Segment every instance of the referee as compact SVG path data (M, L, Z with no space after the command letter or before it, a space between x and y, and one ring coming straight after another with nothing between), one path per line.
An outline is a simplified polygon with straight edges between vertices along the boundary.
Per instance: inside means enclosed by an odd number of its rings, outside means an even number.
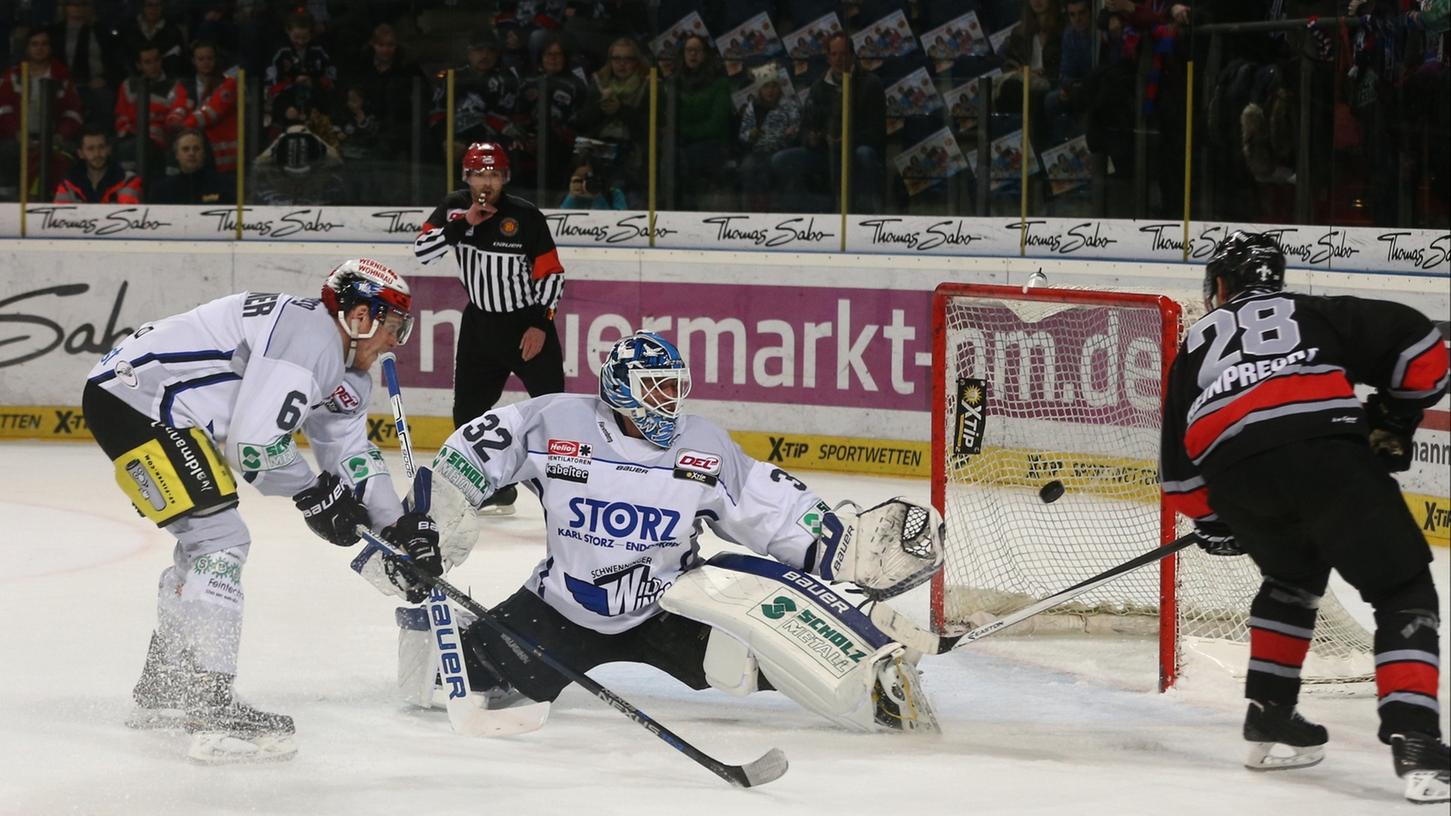
M510 373L517 374L531 397L564 391L563 353L553 320L563 290L564 272L546 221L540 210L521 198L503 193L511 174L508 154L495 142L472 143L462 157L462 176L468 187L450 193L429 217L415 243L415 255L425 265L441 259L452 249L469 302L462 315L455 360L453 419L456 428L491 409L498 402ZM496 493L492 503L497 514L511 513L516 490L510 485Z

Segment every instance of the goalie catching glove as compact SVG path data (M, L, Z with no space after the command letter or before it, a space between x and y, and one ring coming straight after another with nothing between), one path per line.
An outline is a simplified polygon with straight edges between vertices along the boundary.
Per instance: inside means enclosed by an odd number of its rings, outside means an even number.
M415 573L421 573L429 577L440 577L443 573L443 564L439 544L438 527L426 514L411 512L403 515L391 526L382 531L381 537L408 554L412 569L403 566L398 556L384 555L383 566L387 579L399 589L410 603L420 603L428 594L427 585L415 579Z
M816 564L806 567L829 581L855 582L869 599L880 600L896 596L925 582L943 565L945 524L935 508L914 503L898 496L863 511L848 501L822 519L819 557Z

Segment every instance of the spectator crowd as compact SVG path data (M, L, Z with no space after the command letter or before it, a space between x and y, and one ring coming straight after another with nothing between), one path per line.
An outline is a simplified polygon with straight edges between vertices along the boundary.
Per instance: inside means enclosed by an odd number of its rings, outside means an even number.
M270 204L420 204L457 171L442 164L474 141L498 141L512 154L514 189L545 207L643 208L651 147L658 151L660 207L685 210L815 212L836 210L844 193L853 212L985 210L972 200L980 135L991 141L990 191L1016 200L1019 171L1026 160L1035 177L1030 195L1049 206L1083 194L1092 165L1103 185L1136 178L1153 203L1119 201L1123 215L1174 216L1182 210L1185 152L1185 63L1207 49L1191 30L1198 24L1350 15L1358 25L1229 37L1215 75L1200 80L1194 121L1210 134L1197 160L1234 195L1212 203L1229 218L1272 221L1295 183L1296 150L1342 168L1345 181L1408 173L1446 189L1445 106L1396 105L1406 89L1445 94L1445 1L1430 0L1248 0L1211 4L1196 0L520 0L332 0L34 0L2 6L7 69L0 79L0 200L16 200L23 176L31 200L173 203L231 203L244 134L247 199ZM1325 139L1287 132L1305 64L1314 72L1311 116L1324 118ZM20 134L22 66L30 79L28 133ZM659 73L658 108L651 114L650 69ZM27 172L20 173L20 138L29 140ZM1030 155L1019 155L1025 125Z

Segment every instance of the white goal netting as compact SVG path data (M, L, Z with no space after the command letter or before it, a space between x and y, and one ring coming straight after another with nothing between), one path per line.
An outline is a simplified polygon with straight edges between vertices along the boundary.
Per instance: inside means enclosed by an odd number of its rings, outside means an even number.
M966 626L1018 609L1174 539L1180 531L1163 509L1157 476L1162 383L1180 333L1179 306L1170 298L1104 292L943 284L935 300L937 339L934 405L934 493L949 527L947 563L934 589L934 614L940 627ZM1243 672L1248 640L1246 618L1261 578L1249 558L1212 557L1190 547L1157 568L1142 568L1070 601L1034 623L1042 628L1160 633L1160 683L1170 685L1190 652L1199 652L1233 672ZM1328 595L1306 667L1306 681L1361 680L1371 675L1370 635ZM1061 497L1047 502L1039 491L1056 481L1065 489Z

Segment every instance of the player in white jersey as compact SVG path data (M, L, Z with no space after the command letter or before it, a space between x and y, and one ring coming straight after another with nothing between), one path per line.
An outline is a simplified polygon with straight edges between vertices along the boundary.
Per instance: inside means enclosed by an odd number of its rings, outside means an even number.
M141 677L133 693L139 708L129 722L138 728L182 724L193 737L190 756L204 762L287 757L295 753L292 718L251 708L232 694L244 602L240 578L252 539L238 512L233 468L263 494L292 496L314 533L342 547L357 542L356 524L366 524L408 549L426 570L441 570L434 524L422 514L404 514L380 453L367 439L366 409L372 384L367 372L380 354L406 341L412 326L408 285L388 267L369 259L353 259L337 267L325 281L320 300L280 294L244 292L217 299L188 312L144 324L105 355L91 371L83 395L83 412L96 440L114 464L117 482L141 515L176 536L173 564L160 575L157 618ZM311 445L322 472L316 475L293 443L293 431L300 431Z
M443 445L430 470L433 515L444 530L444 562L455 565L467 555L479 527L448 514L440 497L460 494L464 517L481 506L497 486L518 483L535 493L544 507L547 553L522 588L493 610L498 618L578 672L617 661L650 663L697 690L713 686L737 695L772 687L841 725L859 730L936 728L910 656L818 577L856 582L873 598L888 597L925 581L942 564L942 521L933 510L897 498L866 511L833 509L786 471L748 457L719 425L680 412L690 384L689 372L676 347L655 333L639 332L617 342L600 371L600 395L550 394L493 410L461 426ZM535 701L553 701L570 681L477 624L464 635L471 684L487 693L509 688ZM769 559L733 553L701 559L698 539L704 527Z

